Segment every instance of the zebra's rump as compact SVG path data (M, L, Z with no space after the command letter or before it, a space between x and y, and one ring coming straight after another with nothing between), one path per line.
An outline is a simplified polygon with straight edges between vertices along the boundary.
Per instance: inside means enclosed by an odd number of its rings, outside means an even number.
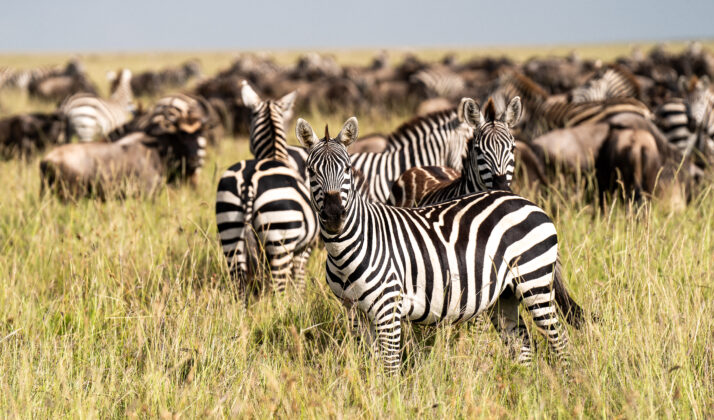
M466 320L489 308L506 288L512 288L521 282L535 280L538 285L548 289L552 282L552 270L557 258L557 234L551 219L539 208L525 199L504 191L479 193L428 207L408 209L385 206L374 203L368 204L367 219L362 229L370 233L365 239L368 255L351 255L339 260L328 259L328 279L333 291L343 290L342 297L359 302L367 313L374 311L373 305L382 289L373 279L382 277L380 273L393 273L392 277L398 280L402 298L402 313L404 317L418 323L457 322ZM350 290L359 291L360 295L350 295ZM338 279L349 279L346 283Z
M100 134L105 135L128 121L130 115L124 107L118 104L109 102L105 100L89 94L77 94L69 98L61 105L60 109L67 117L68 123L79 136L83 140L89 140L93 137Z
M317 223L310 205L308 189L299 173L282 162L271 160L246 160L235 164L226 171L219 182L216 205L216 216L219 233L225 253L231 249L236 242L244 238L247 232L243 232L247 220L263 246L283 246L292 249L302 249L316 239Z

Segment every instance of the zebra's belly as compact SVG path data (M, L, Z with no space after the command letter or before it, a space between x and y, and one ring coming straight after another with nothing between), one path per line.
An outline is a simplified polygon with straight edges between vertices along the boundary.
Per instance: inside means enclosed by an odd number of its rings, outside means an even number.
M465 301L461 301L461 293L453 293L447 290L446 293L439 296L433 296L435 299L429 302L423 299L423 294L402 294L402 308L403 318L409 321L421 324L452 323L457 323L467 321L482 313L493 305L498 297L509 284L504 283L492 296L488 296L485 302L481 302L479 298L474 304L469 304ZM448 299L446 295L450 295Z

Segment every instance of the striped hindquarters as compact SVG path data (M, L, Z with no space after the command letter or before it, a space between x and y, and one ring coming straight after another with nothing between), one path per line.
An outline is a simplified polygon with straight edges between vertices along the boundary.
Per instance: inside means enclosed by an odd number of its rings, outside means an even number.
M91 95L87 94L77 94L67 99L62 105L60 109L67 118L68 129L79 137L80 141L91 141L101 136L107 136L110 132L128 121L129 117L126 107L120 104Z
M253 267L249 267L251 257L259 257L262 252L270 269L273 280L273 288L277 291L284 290L291 275L293 260L297 253L309 247L317 236L317 224L314 213L310 207L307 187L301 177L291 168L281 162L270 160L248 160L237 163L226 171L219 182L216 201L216 218L220 239L232 279L242 281L249 276ZM259 249L249 249L248 241L254 234L259 243Z
M656 110L656 123L671 145L675 146L679 151L684 152L687 148L689 139L692 134L688 109L687 105L682 101L677 101L673 100L663 104Z

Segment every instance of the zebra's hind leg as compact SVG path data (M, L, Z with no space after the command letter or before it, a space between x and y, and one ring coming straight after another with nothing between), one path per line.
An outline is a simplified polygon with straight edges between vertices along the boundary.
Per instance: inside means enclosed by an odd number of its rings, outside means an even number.
M244 252L237 247L225 253L226 260L228 264L229 273L231 280L235 282L239 301L244 302L246 301L246 294L248 278L247 264Z
M305 287L305 272L307 263L311 254L312 247L309 246L302 251L296 254L294 258L292 271L293 273L293 280L296 289L301 295L304 291Z
M525 324L518 311L519 301L516 297L512 288L506 288L496 302L490 313L490 318L492 323L496 330L500 335L502 340L514 357L517 350L518 352L517 362L524 364L531 364L533 351L530 336Z
M290 281L293 265L293 251L288 251L282 247L278 247L275 249L268 249L268 259L273 291L277 294L284 293Z
M516 286L516 295L526 308L533 318L536 325L543 333L556 356L560 360L567 363L567 356L568 338L566 330L560 321L558 315L555 302L553 288L553 272L552 267L546 273L540 276L523 281ZM533 277L527 274L523 277Z

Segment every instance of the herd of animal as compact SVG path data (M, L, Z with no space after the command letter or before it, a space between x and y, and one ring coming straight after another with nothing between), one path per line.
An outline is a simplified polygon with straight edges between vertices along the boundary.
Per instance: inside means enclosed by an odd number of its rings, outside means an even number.
M227 169L218 182L215 211L219 236L232 281L236 282L242 299L266 287L280 293L288 287L304 289L306 264L314 248L323 245L327 252L326 275L329 288L349 308L350 324L364 334L390 373L400 368L401 320L429 324L465 321L485 312L518 361L530 363L534 344L517 309L522 304L558 358L567 364L568 336L561 319L578 328L586 321L584 311L568 293L559 260L556 228L546 212L513 191L550 186L559 174L576 175L594 171L601 204L613 193L634 201L656 198L681 207L710 179L714 150L714 94L709 85L714 73L714 55L695 43L677 55L657 46L646 55L638 50L609 64L573 57L534 58L518 65L507 58L483 57L460 63L449 55L439 62L425 62L412 55L393 67L383 52L366 67L339 66L332 57L306 53L294 66L280 66L266 56L246 54L212 78L201 76L198 62L134 76L126 68L110 75L111 97L99 98L75 59L62 71L0 71L0 88L27 88L29 93L60 101L56 112L18 115L0 120L0 150L4 159L26 157L52 146L40 163L43 193L52 192L69 202L84 196L150 195L166 183L183 180L196 183L208 148L216 145L227 134L247 133L253 158L236 163ZM296 121L295 135L302 147L288 145L292 114L318 112L379 113L413 108L416 116L390 133L359 137L359 121L352 116L333 138L327 126L321 136L302 117ZM135 106L134 95L162 95L151 107ZM191 90L165 94L193 77L198 79Z

